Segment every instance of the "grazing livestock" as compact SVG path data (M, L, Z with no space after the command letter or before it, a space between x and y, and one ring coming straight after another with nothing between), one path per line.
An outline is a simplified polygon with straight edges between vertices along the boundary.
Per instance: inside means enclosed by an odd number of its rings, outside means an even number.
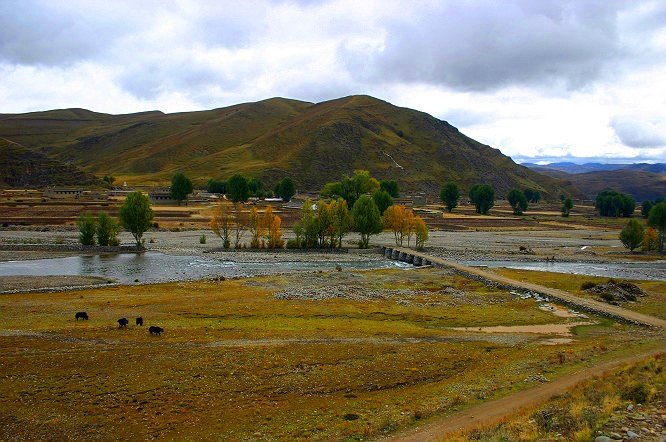
M136 320L136 325L138 326L142 326L143 324L143 318L141 317L137 317Z
M155 326L151 326L150 328L149 326L149 332L152 336L154 334L160 336L161 334L164 330L163 328Z
M125 318L122 318L117 321L119 324L119 328L124 328L128 325L129 321Z
M88 320L89 318L87 313L85 312L78 312L75 314L75 318L77 322L80 319L84 320Z

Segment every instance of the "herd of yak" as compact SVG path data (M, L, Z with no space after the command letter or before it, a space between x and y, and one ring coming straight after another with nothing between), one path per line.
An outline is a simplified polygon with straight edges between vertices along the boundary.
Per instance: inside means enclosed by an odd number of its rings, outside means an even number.
M156 326L151 326L148 330L151 335L156 335L160 336L164 329L160 327ZM87 312L76 312L75 317L76 321L80 320L88 320L89 318ZM129 324L129 320L125 318L122 318L117 321L119 325L119 328L125 328ZM136 326L143 326L143 318L138 316L135 320Z

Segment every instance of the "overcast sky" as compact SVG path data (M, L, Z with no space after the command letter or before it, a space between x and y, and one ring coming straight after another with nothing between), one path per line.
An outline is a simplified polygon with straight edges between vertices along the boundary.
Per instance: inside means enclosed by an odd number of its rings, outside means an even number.
M106 0L0 0L0 112L12 113L77 106L101 112L124 113L156 109L168 112L207 109L279 96L317 102L353 94L368 94L398 105L425 111L454 125L467 135L499 149L516 160L597 159L604 161L666 161L666 1L563 0L415 1L393 0L272 1Z

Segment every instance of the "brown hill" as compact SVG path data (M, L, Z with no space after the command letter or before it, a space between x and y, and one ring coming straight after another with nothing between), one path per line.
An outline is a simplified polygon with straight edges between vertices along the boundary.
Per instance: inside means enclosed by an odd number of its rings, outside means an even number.
M600 171L573 174L557 170L539 168L538 171L543 174L567 181L584 193L587 198L594 199L599 192L607 188L611 188L618 191L632 196L637 201L654 200L660 197L666 197L666 174L652 172L644 170L632 170L626 169L622 170Z
M164 184L175 171L182 170L201 185L210 178L226 178L237 171L272 182L286 175L292 176L300 189L318 190L325 182L338 179L343 173L351 174L354 169L368 169L379 179L396 179L405 190L436 192L444 181L456 181L466 189L475 183L490 183L502 195L514 187L534 187L547 196L555 197L567 186L562 181L541 175L517 164L499 151L463 135L454 127L425 113L398 107L368 96L352 96L316 104L279 98L206 111L169 114L156 112L122 115L101 114L81 109L58 110L25 114L0 115L0 136L16 142L61 161L71 163L98 176L112 174L132 184ZM569 186L566 192L578 196L577 190Z
M94 175L83 171L75 166L69 165L38 152L33 151L13 142L0 138L0 187L10 187L33 188L51 186L59 186L74 185L89 186L100 185L101 181Z

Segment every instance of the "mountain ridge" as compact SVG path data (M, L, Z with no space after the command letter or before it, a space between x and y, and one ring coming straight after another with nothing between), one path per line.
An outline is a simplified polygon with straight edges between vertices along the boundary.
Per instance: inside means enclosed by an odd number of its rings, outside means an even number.
M0 136L21 144L27 148L97 176L114 175L132 184L164 184L175 171L183 171L201 185L210 178L226 178L236 172L263 179L269 184L287 175L292 176L301 189L317 190L327 181L337 180L344 173L350 174L356 169L367 169L379 179L397 179L405 190L436 193L445 181L456 181L465 189L477 183L493 184L501 197L511 188L532 187L553 198L563 192L578 196L576 189L557 179L544 176L514 162L498 150L469 138L447 122L420 111L395 106L387 102L365 95L354 95L317 103L275 97L265 100L202 111L165 114L158 111L116 115L98 113L82 109L66 109L23 114L0 114Z

